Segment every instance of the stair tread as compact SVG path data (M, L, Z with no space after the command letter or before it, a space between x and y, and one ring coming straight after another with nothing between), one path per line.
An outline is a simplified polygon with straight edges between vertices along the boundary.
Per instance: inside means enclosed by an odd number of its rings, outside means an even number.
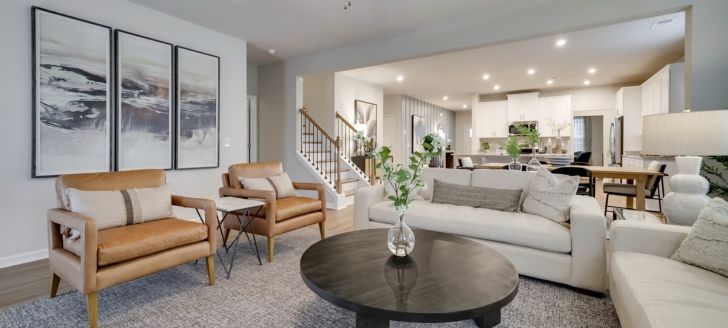
M336 171L338 170L329 170L325 172L329 173L344 172L349 171L349 169L339 169L341 170Z
M350 196L354 195L355 191L356 190L346 190L345 192L344 190L344 195L346 196Z
M357 178L346 178L348 179L343 179L339 181L342 183L348 183L357 182L360 180Z
M320 144L323 142L321 141L304 141L301 143L308 144Z

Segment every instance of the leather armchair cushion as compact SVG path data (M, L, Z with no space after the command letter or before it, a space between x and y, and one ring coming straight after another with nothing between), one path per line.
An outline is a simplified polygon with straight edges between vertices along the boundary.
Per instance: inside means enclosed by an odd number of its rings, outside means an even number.
M322 210L322 204L319 199L304 197L289 197L276 200L276 221L282 221L294 217Z
M201 223L172 218L153 221L102 230L98 231L98 266L100 267L133 259L177 247L208 239L207 226Z

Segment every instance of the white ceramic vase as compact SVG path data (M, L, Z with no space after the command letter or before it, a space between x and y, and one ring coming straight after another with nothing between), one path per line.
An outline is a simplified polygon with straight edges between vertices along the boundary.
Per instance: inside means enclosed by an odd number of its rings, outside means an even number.
M699 175L702 161L702 157L694 156L678 156L676 159L679 173L670 177L670 186L673 191L666 195L663 202L664 211L671 223L679 225L692 225L696 220L700 212L711 199L706 195L709 189L709 182L703 177Z

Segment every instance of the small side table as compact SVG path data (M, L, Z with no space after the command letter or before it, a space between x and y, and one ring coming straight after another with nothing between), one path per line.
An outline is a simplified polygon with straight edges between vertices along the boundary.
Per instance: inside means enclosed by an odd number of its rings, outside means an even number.
M260 266L262 263L255 238L253 222L255 215L251 215L251 211L257 207L258 211L266 204L262 201L233 197L224 197L215 200L217 210L223 214L221 219L218 215L218 223L217 227L223 239L223 246L226 252L233 247L233 252L229 266L226 266L218 250L218 257L229 279L239 241L241 235L244 234L250 245L254 250ZM229 215L234 215L238 221L239 225L238 233L230 245L227 245L222 228L222 224ZM196 210L199 218L204 224L204 221L199 210ZM246 230L250 229L252 236L252 241ZM243 218L247 218L244 222Z
M634 221L649 222L659 224L667 224L668 222L665 216L660 213L644 211L637 210L624 208L613 208L613 220L623 220Z

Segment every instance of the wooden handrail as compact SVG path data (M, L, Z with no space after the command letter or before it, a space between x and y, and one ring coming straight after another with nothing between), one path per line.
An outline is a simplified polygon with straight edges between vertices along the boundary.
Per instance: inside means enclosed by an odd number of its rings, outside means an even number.
M303 116L304 115L330 142L334 144L337 149L340 147L338 140L338 138L336 139L332 137L308 114L308 110L304 107L299 110Z
M336 114L336 118L340 119L342 122L352 130L356 132L358 132L354 126L354 125L349 122L346 118L337 111Z

